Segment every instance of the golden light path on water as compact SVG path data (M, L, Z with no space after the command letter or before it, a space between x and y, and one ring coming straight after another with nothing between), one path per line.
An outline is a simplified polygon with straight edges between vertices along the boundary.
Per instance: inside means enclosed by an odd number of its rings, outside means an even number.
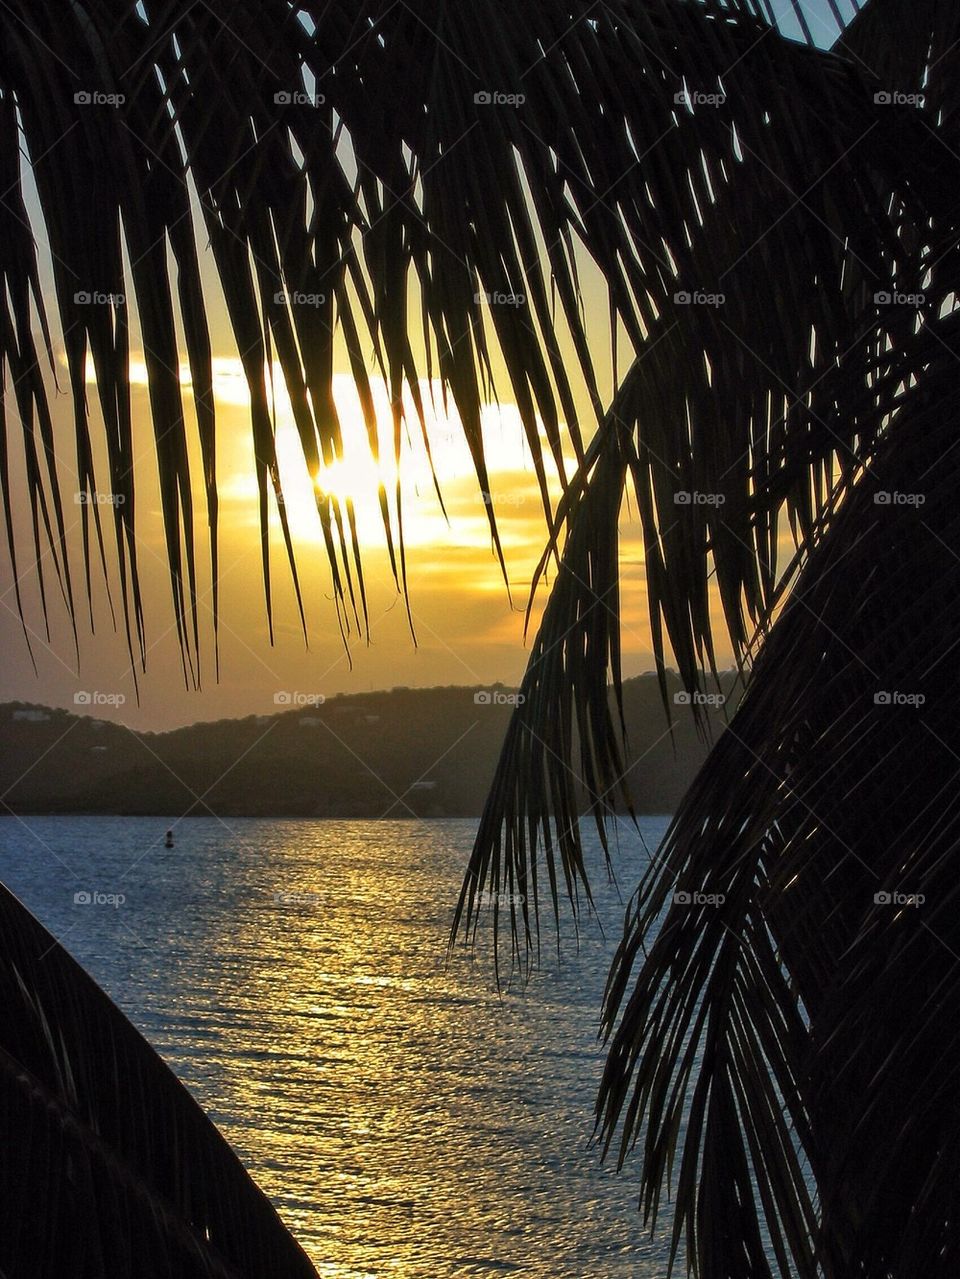
M636 1167L619 1176L587 1146L602 1055L596 1040L600 996L624 908L599 868L597 843L588 840L606 938L588 924L578 956L571 929L560 971L548 942L543 969L524 994L514 988L497 998L486 943L443 966L447 933L474 827L472 821L306 821L186 819L178 825L175 849L156 848L132 864L166 826L163 818L31 818L42 845L21 827L7 828L0 855L0 875L93 973L171 1063L228 1137L326 1279L426 1279L511 1274L547 1279L660 1279L667 1269L664 1233L648 1238L636 1209ZM125 893L122 909L97 911L73 906L74 881L58 858L94 889ZM624 889L631 891L648 856L638 835L623 828L620 864ZM666 821L643 819L647 849L655 848Z

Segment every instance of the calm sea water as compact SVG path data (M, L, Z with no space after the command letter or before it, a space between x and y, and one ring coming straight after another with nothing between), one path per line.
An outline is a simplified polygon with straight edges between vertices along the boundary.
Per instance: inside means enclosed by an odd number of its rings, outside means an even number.
M2 825L0 876L98 980L179 1074L230 1140L324 1276L339 1279L434 1279L505 1274L598 1279L660 1279L667 1267L663 1230L651 1241L636 1210L636 1178L603 1164L588 1144L602 1055L596 1037L601 991L622 918L621 897L597 867L598 910L606 937L592 921L583 926L579 951L569 928L559 965L552 947L527 987L496 994L486 944L444 966L447 934L475 824L469 821L334 822L230 819L226 824L212 817L179 821L174 850L163 848L163 819L53 818L6 819ZM667 827L664 818L621 829L618 877L626 897ZM75 893L124 895L123 904L75 903Z

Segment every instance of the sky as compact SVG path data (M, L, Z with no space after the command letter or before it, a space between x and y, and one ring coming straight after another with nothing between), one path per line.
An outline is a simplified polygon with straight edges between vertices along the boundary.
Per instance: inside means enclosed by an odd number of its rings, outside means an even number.
M198 520L202 680L200 694L185 685L171 606L144 370L135 358L131 370L138 504L138 547L146 615L147 673L139 678L139 705L122 626L114 630L101 570L94 564L94 633L83 606L78 617L80 660L77 665L66 610L48 576L49 643L29 555L20 566L35 674L12 596L9 561L4 550L0 642L5 658L0 679L0 700L21 700L75 708L75 696L89 694L99 716L155 730L203 719L273 712L285 694L324 695L406 685L520 683L532 633L524 643L525 612L532 573L541 555L546 531L539 491L515 406L489 405L483 418L492 497L508 570L509 592L492 547L486 508L455 413L445 414L440 401L430 429L435 467L448 518L441 511L423 444L417 435L405 441L401 462L411 619L392 576L376 496L378 471L370 455L352 377L344 371L335 375L335 396L344 429L344 459L321 476L327 490L355 499L369 605L370 643L355 627L344 644L333 600L331 580L313 495L285 396L279 395L277 448L307 617L305 642L275 509L270 520L276 643L270 646L261 573L259 523L245 380L235 355L215 356L220 506L220 680L214 678L211 582L204 521ZM628 673L639 673L652 665L639 532L627 507L623 516L623 621ZM76 584L82 589L75 467L68 449L61 456L61 488L71 543ZM53 400L59 438L70 440L69 402L64 393ZM386 456L390 453L386 389L376 383ZM14 505L16 522L27 529L26 495L18 493ZM108 574L115 605L120 597L108 544ZM106 533L111 537L112 510L102 507ZM189 422L189 376L182 373ZM392 467L385 466L388 490L393 484Z
M289 699L409 685L520 683L545 590L541 587L528 636L523 635L530 580L543 548L545 529L542 507L516 409L509 401L486 407L484 422L492 499L502 537L510 585L509 593L492 547L483 499L454 412L438 407L431 425L434 460L449 519L440 510L421 440L407 439L401 459L411 619L392 579L375 495L377 480L345 354L335 379L335 396L344 428L344 459L323 481L328 490L356 501L369 603L370 643L356 630L343 642L313 495L282 389L278 401L278 451L308 620L304 640L276 514L271 517L275 643L269 642L261 573L258 512L246 388L210 258L201 242L214 345L220 488L220 679L214 674L211 584L203 518L197 522L200 581L202 692L186 686L171 605L143 364L134 334L131 372L138 511L138 538L148 650L147 672L139 677L139 699L121 625L114 630L102 575L94 571L94 631L81 607L77 659L65 609L48 577L48 639L29 554L19 566L30 645L28 649L13 597L11 567L5 544L0 551L0 701L19 700L84 710L143 729L160 730L199 720L273 712ZM639 529L627 504L621 522L623 652L627 676L650 669L653 664ZM71 401L49 383L75 582L83 595ZM584 307L595 352L610 348L604 284L583 264ZM827 43L836 31L824 1L804 6L814 30ZM13 501L15 523L23 531L30 526L23 482ZM377 386L386 454L392 453L385 391ZM601 354L597 360L604 397L613 387L613 370ZM34 200L42 271L49 287L51 275ZM189 375L181 371L188 422L191 418ZM116 573L107 565L114 604L120 599ZM785 30L793 23L791 0L782 0ZM88 388L96 421L94 374L88 371ZM22 476L22 461L13 448L11 471ZM194 440L193 473L199 474L199 453ZM97 473L106 476L105 456L100 453ZM721 643L717 653L722 663L730 654ZM104 508L110 538L110 508Z

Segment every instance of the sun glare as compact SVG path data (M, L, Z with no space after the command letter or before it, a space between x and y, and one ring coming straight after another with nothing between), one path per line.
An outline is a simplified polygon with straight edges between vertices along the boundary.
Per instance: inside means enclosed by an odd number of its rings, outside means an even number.
M514 404L487 405L482 418L492 493L486 497L480 492L472 459L453 403L444 404L440 382L421 382L419 389L434 462L428 455L412 395L406 387L399 473L402 493L405 540L408 546L451 543L489 548L490 540L485 503L491 500L503 524L541 518L541 507L520 414ZM382 545L385 541L379 495L382 486L393 510L398 475L389 393L381 378L370 379L377 426L378 458L373 457L359 395L352 375L343 372L333 377L333 393L342 432L341 457L322 465L314 479L310 479L279 364L273 370L272 386L276 453L290 534L299 542L319 544L323 538L318 505L328 498L353 505L359 537L364 545ZM216 357L213 361L213 387L221 423L217 437L221 500L236 505L238 519L256 520L257 485L249 437L235 413L249 409L250 397L242 365L237 357ZM130 385L146 387L148 370L142 358L130 362ZM185 398L193 396L190 369L185 363L179 371ZM442 491L450 522L446 521L435 491L435 478ZM280 511L272 506L271 526L280 529ZM88 364L87 383L96 382L92 362ZM548 476L556 477L547 459Z

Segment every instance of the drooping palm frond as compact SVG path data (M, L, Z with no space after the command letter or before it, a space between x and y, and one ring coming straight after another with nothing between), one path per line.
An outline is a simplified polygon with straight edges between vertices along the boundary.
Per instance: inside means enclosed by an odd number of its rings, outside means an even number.
M478 917L477 902L488 883L495 894L493 952L499 966L500 899L508 894L516 960L522 960L518 914L527 951L538 941L540 891L537 854L543 841L552 910L559 917L561 895L576 902L579 890L592 894L578 836L581 784L586 784L606 851L604 819L614 812L616 799L630 800L628 790L616 782L603 788L603 778L622 779L626 767L610 705L607 670L613 670L621 730L624 722L620 700L619 562L618 524L626 476L636 457L630 433L613 416L590 450L598 454L590 483L581 496L571 489L564 504L577 506L570 536L520 690L520 710L512 716L452 925L474 935ZM580 746L580 771L573 766ZM549 548L538 571L544 571Z
M80 967L6 889L0 888L0 988L4 1017L0 1056L0 1124L3 1134L0 1180L4 1227L0 1235L0 1272L8 1276L173 1276L186 1279L307 1278L316 1275L313 1266L279 1221L277 1214L203 1111L150 1046Z
M793 1213L804 1185L794 1146L802 1146L820 1200L819 1258L827 1275L952 1275L960 1253L955 1197L960 1132L955 1097L960 1074L953 1029L960 1006L960 935L956 926L957 776L956 680L951 663L960 606L957 433L960 421L955 365L960 349L960 316L954 315L930 343L924 389L911 396L800 576L789 603L762 651L742 704L687 797L631 911L609 985L604 1025L613 1035L598 1111L608 1145L622 1119L621 1154L638 1138L643 1142L644 1204L653 1208L678 1145L679 1116L691 1101L678 1182L678 1218L704 1274L726 1273L734 1240L706 1225L707 1214L739 1212L755 1232L761 1217L794 1250L793 1227L803 1245L810 1221ZM709 1171L719 1158L736 1166L742 1149L744 1176L717 1186ZM802 1250L794 1258L802 1275L815 1272Z
M754 5L682 3L528 4L521 20L500 0L476 6L369 4L207 3L186 8L171 1L123 9L106 4L10 6L0 71L7 153L14 158L19 137L30 160L52 262L75 410L79 487L94 485L85 367L92 359L107 442L121 587L131 650L142 654L128 377L129 317L135 304L147 366L174 606L188 678L200 678L192 497L176 335L179 314L191 374L216 581L216 431L204 289L195 245L201 235L210 245L251 392L268 614L271 589L265 520L274 498L296 574L277 470L268 368L275 357L282 367L307 468L314 476L339 453L342 432L330 389L336 349L346 348L376 448L370 376L386 377L399 450L403 386L436 373L454 398L484 491L488 489L480 425L480 398L490 391L495 354L503 361L547 499L539 426L562 474L561 416L579 453L583 452L574 378L563 355L566 336L595 417L604 412L580 304L577 256L589 255L606 280L612 314L637 354L667 325L677 291L724 291L724 273L735 265L720 231L734 219L744 235L740 286L751 301L775 261L795 290L822 280L801 320L769 294L740 336L772 368L765 378L741 369L746 394L728 462L741 454L747 413L757 440L771 410L762 397L793 387L815 323L822 352L832 348L863 303L836 235L851 239L851 255L882 276L893 245L874 234L887 220L886 154L855 67L780 39ZM337 599L363 614L363 585L352 508L318 491L318 505ZM30 339L31 291L18 279L9 296L22 346L5 346L6 363L26 369L42 403L37 354ZM707 307L685 313L691 347L706 352L724 331ZM388 540L402 547L399 500L380 494ZM412 339L415 298L420 302L423 356L415 360ZM22 239L30 213L7 204L15 234ZM485 306L482 299L504 295L525 300L518 306ZM854 201L863 224L837 229ZM808 216L790 216L798 195ZM744 487L742 464L730 482Z
M747 679L747 696L674 821L664 848L627 913L624 937L608 983L604 1031L613 1038L598 1105L598 1128L623 1161L638 1142L641 1154L641 1205L652 1222L668 1186L675 1190L674 1255L683 1243L691 1271L704 1275L907 1276L955 1274L960 1247L954 1188L960 1149L954 1026L959 996L954 795L960 759L953 675L960 555L955 517L959 147L955 90L957 17L951 5L870 5L837 49L857 67L879 109L902 100L913 116L888 116L882 134L886 155L871 176L887 215L868 230L837 189L813 219L806 197L786 216L781 252L792 263L804 263L803 241L827 222L841 251L831 278L828 253L804 284L782 272L774 284L780 309L794 312L781 333L772 307L762 309L772 346L790 351L789 334L810 334L810 360L778 378L783 412L757 415L745 352L748 319L731 320L720 342L678 320L674 349L642 347L606 426L621 460L617 494L628 469L638 478L655 644L664 626L691 694L712 662L704 567L715 570L734 651L745 652L752 624L761 657ZM587 477L523 687L540 691L518 709L467 876L458 920L470 922L479 884L534 898L524 922L536 917L538 880L555 883L554 862L574 868L576 889L589 895L576 822L562 804L550 805L574 752L525 750L560 723L552 741L578 745L595 814L622 776L615 718L596 715L607 703L606 681L591 670L591 702L577 697L584 652L605 663L615 682L616 576L604 577L613 615L600 624L590 610L601 603L590 531L610 482L596 460L596 491ZM729 422L739 423L747 482L732 494L713 465ZM691 492L691 469L705 492L725 499L669 518L677 490ZM833 345L814 314L835 304L847 311L847 334ZM741 227L731 220L714 228L717 249L738 257ZM777 571L777 538L787 515L797 554ZM761 342L747 351L771 373L778 367ZM873 240L876 254L853 247L854 230Z
M917 334L919 307L890 303L898 297L923 298L922 316L936 317L956 290L956 165L946 171L941 157L950 133L938 116L888 101L860 64L789 46L782 68L774 56L757 66L745 53L742 73L778 87L767 102L760 91L728 98L726 181L710 180L679 276L647 333L571 489L564 513L590 523L592 505L610 503L607 493L579 497L610 482L598 463L608 434L636 497L644 535L645 574L655 655L662 679L668 641L686 687L695 698L716 668L709 585L713 577L722 607L723 625L739 662L761 638L789 588L804 550L813 545L885 427L904 390L923 370L926 349ZM565 866L580 863L579 827L553 798L569 789L570 750L537 747L566 724L565 741L576 742L594 811L620 782L622 751L615 719L606 714L608 675L616 685L619 620L615 570L601 598L589 561L594 546L574 529L567 540L558 586L541 624L500 770L476 844L462 906L467 917L482 882L498 892L514 881L535 897L536 885L525 882L540 843L551 880L556 847ZM576 668L591 665L590 696L584 701ZM778 543L789 528L795 551L780 564ZM516 771L518 738L532 767ZM636 442L628 451L616 441L631 432ZM796 76L795 86L782 85L788 70Z

